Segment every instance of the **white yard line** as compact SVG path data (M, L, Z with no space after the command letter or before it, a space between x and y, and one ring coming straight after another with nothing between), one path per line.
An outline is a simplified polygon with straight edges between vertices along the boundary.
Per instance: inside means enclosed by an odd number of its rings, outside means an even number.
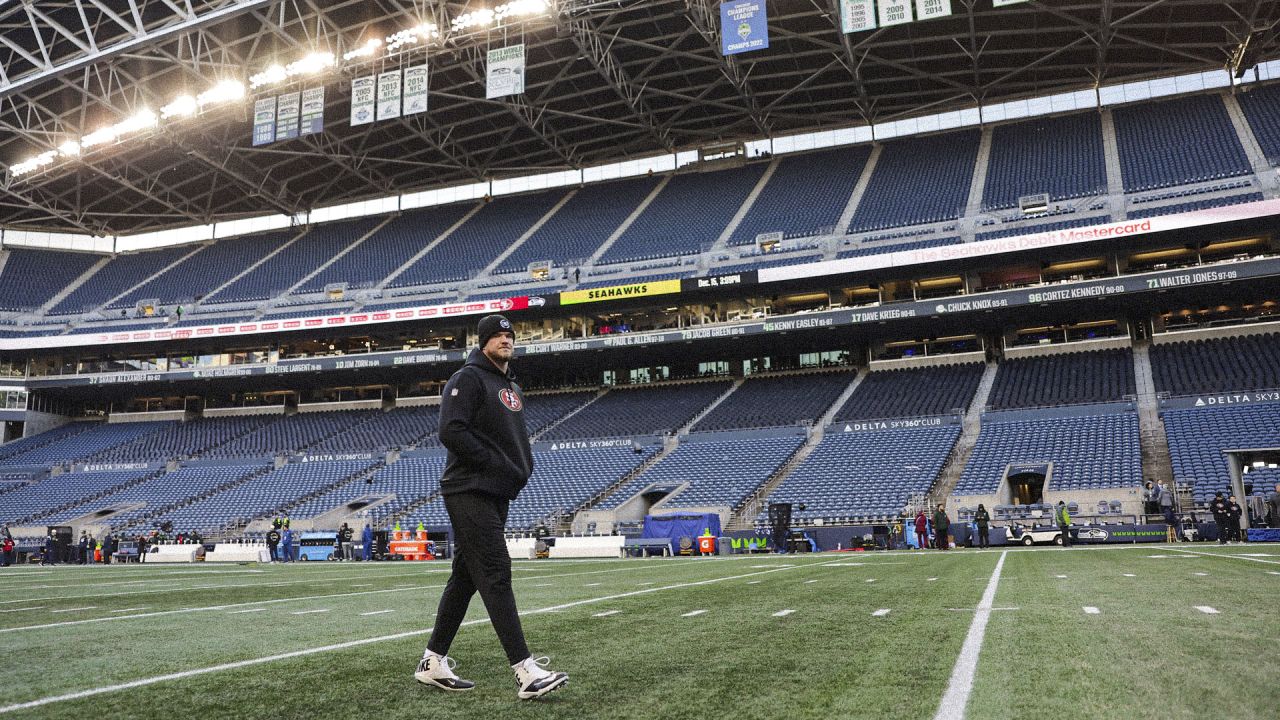
M239 614L261 612L265 611L268 608L251 608L249 609L231 611L226 614Z
M972 689L979 656L1007 551L1001 553L981 599L950 678L948 686L935 716L935 720L960 720L964 718L968 699Z
M700 615L705 613L708 611L705 609L698 609L682 614L681 617L692 617Z
M612 616L620 613L620 610L609 610L598 613L593 614L592 617L600 618Z
M48 606L35 606L37 607L18 608L14 609L0 610L0 613L8 613L28 611L44 609Z
M1193 555L1223 559L1234 559L1269 564L1275 564L1280 565L1280 561L1269 560L1253 557L1249 557L1239 554L1228 554L1186 550L1179 548L1169 548L1178 552Z
M1100 614L1100 609L1096 607L1090 606L1084 606L1083 610L1085 614Z
M882 608L873 612L872 615L874 617L883 617L888 615L892 611L887 608Z
M773 617L785 617L795 612L795 609L784 609L777 612L773 613Z
M80 611L96 609L98 606L83 606L85 607L69 608L55 610L51 610L50 613L53 614L73 612Z
M1210 606L1193 606L1198 610L1203 613L1208 614L1220 614L1218 610Z
M143 610L148 609L149 606L142 606L138 607L128 608L108 611L111 613L120 613L135 612Z
M388 609L387 610L373 611L371 612L359 613L360 616L370 616L384 614L394 612L394 610Z
M320 613L325 613L330 612L331 609L325 608L323 609L317 609L301 611L296 611L289 613L292 615L302 615Z
M272 599L220 605L192 607L130 615L123 615L4 628L0 628L0 634L15 632L111 621L132 620L213 610L225 610L234 608L331 598L340 598L428 589L442 589L444 584L411 586L404 588L395 588ZM537 580L653 569L661 567L660 565L646 563L611 569L564 573L519 578L518 580Z
M0 707L1 714L120 691L149 685L310 655L341 650L370 644L428 635L432 630L422 629L304 649L275 655L249 659L140 679L114 685L102 686ZM578 606L616 600L663 591L697 587L782 571L790 568L778 568L756 572L667 585L571 602L524 612L520 615L531 615L556 612ZM463 627L490 622L487 617L463 622ZM812 563L796 567L810 567L822 565L827 563Z

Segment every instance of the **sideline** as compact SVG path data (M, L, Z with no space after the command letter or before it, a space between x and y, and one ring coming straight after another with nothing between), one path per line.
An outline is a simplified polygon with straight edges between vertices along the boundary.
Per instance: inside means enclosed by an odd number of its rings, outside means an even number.
M232 662L141 679L114 685L98 687L1 707L0 714L39 707L55 703L95 696L159 683L288 659L429 634L431 629L423 629L339 643L274 655ZM623 593L587 599L521 612L520 616L525 616L558 612L570 608L670 590L702 586L795 569L808 568L828 564L814 562L753 572L744 574L642 589ZM488 623L490 619L486 617L463 622L462 626Z
M936 714L933 720L962 720L972 688L979 655L985 634L985 630L993 608L993 603L1007 552L1002 552L983 594L955 665L946 691Z
M1280 565L1280 561L1269 560L1236 554L1217 553L1188 550L1174 547L1169 549L1182 553L1200 556L1228 559L1233 559Z

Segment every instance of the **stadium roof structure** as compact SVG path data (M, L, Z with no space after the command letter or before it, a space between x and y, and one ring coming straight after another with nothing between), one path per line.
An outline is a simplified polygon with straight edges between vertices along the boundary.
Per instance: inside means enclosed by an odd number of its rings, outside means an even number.
M411 64L429 59L430 109L425 113L354 128L347 121L351 78L379 71L380 63L327 73L325 132L258 148L251 145L252 97L180 123L165 123L138 136L15 178L12 165L146 108L158 109L179 92L197 92L223 78L245 79L274 62L288 62L316 49L341 55L369 40L432 21L440 27L484 3L429 0L0 0L0 163L8 167L0 184L0 227L115 236L271 213L295 214L316 207L422 189L593 165L720 143L871 124L1135 80L1227 68L1239 75L1259 62L1280 56L1280 3L1263 0L1105 0L1099 3L1038 0L993 8L991 0L951 0L952 16L846 35L841 33L838 0L769 0L770 49L729 57L721 56L717 0L552 0L549 13L503 29L445 32L437 43L404 56ZM525 94L493 100L484 99L485 50L524 41L528 59Z

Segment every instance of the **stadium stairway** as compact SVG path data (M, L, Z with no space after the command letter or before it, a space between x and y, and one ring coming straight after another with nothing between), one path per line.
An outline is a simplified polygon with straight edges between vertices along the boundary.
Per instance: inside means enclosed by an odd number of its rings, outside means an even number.
M495 270L532 237L557 213L578 194L581 188L577 188L567 193L541 217L504 250L490 263L478 272L472 279L473 283L479 278L491 277Z
M151 518L157 517L206 499L218 493L224 492L274 470L276 466L272 464L262 466L257 471L234 477L226 482L185 499L158 507L118 527L109 527L113 531L120 531L128 528L143 527L150 527ZM96 529L92 526L85 526L93 536L100 536L109 528L101 527ZM206 540L212 539L206 536Z
M261 513L243 525L242 532L257 532L264 533L270 530L271 519L278 516L288 517L288 510L301 505L310 500L337 488L364 478L383 468L386 464L380 461L363 470L357 471L332 482L317 488L310 492L273 507Z
M669 456L679 447L678 436L671 436L664 440L663 449L652 456L624 475L616 482L605 488L565 516L571 518L567 526L556 529L562 532L571 532L575 534L588 534L587 528L594 523L597 528L597 534L610 532L598 529L604 527L613 528L616 514L615 510L591 510L593 508L649 469Z
M746 377L740 377L735 379L729 388L711 403L705 407L686 424L677 430L675 435L688 434L696 424L710 413L725 400L745 382Z
M354 250L367 240L372 237L398 217L390 214L381 222L377 224L328 260L317 267L311 272L306 274L284 291L278 294L277 299L282 299L290 296L314 277Z
M781 158L775 157L770 163L756 184L725 228L709 250L703 257L707 256L712 252L724 250L733 234L737 229L753 206L778 168Z
M393 283L395 279L417 264L422 258L454 233L485 207L485 203L479 202L459 220L424 245L421 250L408 259L401 265L384 278L376 285L372 294L376 296L381 295L383 291Z
M87 282L112 260L112 256L105 256L53 296L37 310L35 314L42 315L54 308L64 299L82 285ZM3 272L3 262L0 262L0 272Z
M594 267L598 261L632 225L640 216L644 214L652 203L663 191L675 175L667 174L662 179L635 209L595 251L583 265ZM576 287L576 282L570 287Z
M43 509L36 513L18 519L8 524L17 529L40 518L53 515L77 506L126 489L155 478L164 473L163 469L139 476L128 481L106 488L95 494L74 499L55 507Z
M216 298L217 294L230 287L242 278L251 274L278 254L284 251L305 236L309 231L310 227L303 227L299 232L270 252L265 254L231 277L224 282L209 290L202 299L196 302L197 308L204 304L204 299ZM144 282L148 283L168 270L167 268ZM217 301L211 301L210 305L218 305ZM261 305L261 302L255 302L254 305Z
M935 498L942 499L950 495L959 481L962 473L972 455L980 433L981 425L981 416L987 405L998 369L997 362L987 362L974 397L966 411L962 421L962 431L935 485L932 493Z
M1222 98L1229 119L1237 134L1243 149L1252 169L1259 181L1263 183L1263 188L1268 196L1273 196L1277 188L1277 178L1265 156L1254 132L1237 100L1233 95L1223 93Z
M975 217L982 212L983 199L990 162L993 134L992 126L986 126L981 134L978 152L966 209L966 216ZM963 238L967 241L972 238Z
M1112 221L1118 221L1124 219L1125 198L1123 191L1124 185L1117 137L1113 117L1109 108L1104 108L1100 114L1109 201L1109 205L1112 211Z
M729 522L726 526L726 531L753 529L755 519L763 509L764 502L792 472L802 464L822 441L825 436L825 430L834 420L835 416L848 400L869 373L869 368L864 367L859 369L852 380L810 429L806 440L787 461L782 464L767 480L734 511Z
M882 152L883 145L876 144L866 162L861 175L847 204L841 214L836 226L838 228L848 228L869 185Z
M601 389L590 401L586 402L547 425L530 438L530 442L537 442L543 436L552 430L589 406L608 393L608 389Z
M1133 343L1132 352L1134 363L1140 437L1142 467L1149 478L1168 480L1174 479L1171 454L1163 421L1160 416L1159 399L1156 394L1150 357L1150 340Z

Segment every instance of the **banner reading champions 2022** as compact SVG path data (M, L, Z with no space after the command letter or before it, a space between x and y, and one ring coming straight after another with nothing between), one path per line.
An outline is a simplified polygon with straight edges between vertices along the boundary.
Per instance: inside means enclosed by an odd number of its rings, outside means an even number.
M490 50L487 56L486 99L491 99L524 93L525 57L525 44L519 44L512 46Z
M756 50L767 49L769 45L766 8L764 0L737 0L721 4L720 9L722 48L722 54L726 56Z

